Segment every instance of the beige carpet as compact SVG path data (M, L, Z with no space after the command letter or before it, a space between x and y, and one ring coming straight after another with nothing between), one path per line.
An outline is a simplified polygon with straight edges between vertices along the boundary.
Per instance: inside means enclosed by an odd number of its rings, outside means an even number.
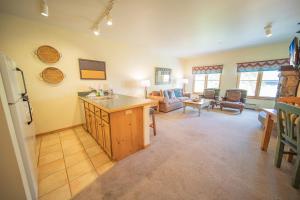
M184 115L181 109L170 113L157 115L158 136L151 138L151 146L119 162L109 171L98 179L73 199L193 199L266 199L275 200L300 199L300 191L292 188L290 184L291 180L292 165L284 161L281 169L274 168L273 164L275 145L275 136L271 141L268 152L262 152L259 147L259 140L262 132L257 117L257 112L246 110L240 115L235 115L234 112L203 111L200 117L196 117L198 112L190 110Z

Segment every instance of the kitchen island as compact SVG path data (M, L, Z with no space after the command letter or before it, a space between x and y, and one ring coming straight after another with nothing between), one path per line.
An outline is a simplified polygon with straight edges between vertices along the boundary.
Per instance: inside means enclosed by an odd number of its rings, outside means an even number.
M132 154L144 148L150 143L149 126L149 107L153 105L153 101L149 99L145 99L122 95L114 95L110 97L92 97L82 96L79 92L79 97L81 105L84 124L84 127L103 149L112 160L120 160L131 154Z

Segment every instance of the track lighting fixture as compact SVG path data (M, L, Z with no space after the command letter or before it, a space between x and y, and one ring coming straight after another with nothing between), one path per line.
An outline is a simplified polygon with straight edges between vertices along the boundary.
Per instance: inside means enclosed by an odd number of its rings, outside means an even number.
M45 0L41 0L41 15L46 16L44 17L48 17L49 16L48 9L47 1Z
M100 16L93 27L92 30L95 35L99 35L100 33L100 25L103 19L106 18L105 21L106 19L106 25L108 26L112 26L113 23L112 18L110 14L111 11L113 7L114 1L115 0L110 0L104 11Z
M272 23L270 23L264 27L266 37L271 37L272 35Z

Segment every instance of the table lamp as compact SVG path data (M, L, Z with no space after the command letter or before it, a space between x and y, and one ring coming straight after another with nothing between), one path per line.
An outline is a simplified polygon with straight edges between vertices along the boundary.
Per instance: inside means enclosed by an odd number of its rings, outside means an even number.
M151 84L150 80L146 79L147 80L143 80L142 79L141 84L145 89L145 98L147 98L147 88L151 86Z

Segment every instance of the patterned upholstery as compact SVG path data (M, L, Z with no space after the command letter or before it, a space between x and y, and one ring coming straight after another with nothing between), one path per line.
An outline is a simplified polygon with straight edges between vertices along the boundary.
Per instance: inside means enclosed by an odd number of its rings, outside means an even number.
M203 98L210 99L214 99L215 97L215 90L205 90L203 96L205 97Z
M228 89L230 90L226 90L225 95L220 103L220 107L222 111L224 107L232 108L237 109L239 109L241 114L242 110L243 112L244 106L245 101L246 103L247 90L237 89Z
M239 102L241 98L241 91L237 91L233 90L234 91L228 91L227 94L227 100L233 102Z
M203 95L200 95L201 98L210 99L219 100L219 97L220 89L212 88L206 88L208 89L204 89Z

